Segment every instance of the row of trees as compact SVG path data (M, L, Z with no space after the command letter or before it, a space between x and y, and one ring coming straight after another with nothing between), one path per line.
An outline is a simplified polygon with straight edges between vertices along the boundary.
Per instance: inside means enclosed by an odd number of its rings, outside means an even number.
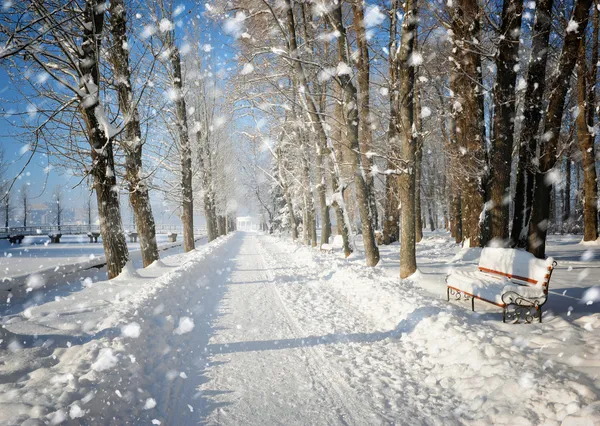
M29 184L23 184L16 194L15 200L13 198L12 193L9 188L9 184L6 182L0 187L0 191L3 193L2 206L0 213L0 224L5 228L11 228L10 224L18 223L18 225L23 227L32 226L31 213L32 215L32 198L29 188ZM63 224L64 212L65 207L63 190L61 186L56 186L52 192L50 203L47 206L47 212L50 216L50 223L59 227ZM90 197L86 202L84 207L86 212L87 223L91 225L94 215L93 210L94 206Z
M18 100L29 104L21 125L32 155L37 152L48 154L56 164L73 170L89 183L96 195L100 228L105 251L109 278L117 276L128 259L119 201L121 191L128 194L140 240L143 263L145 267L159 258L150 190L162 191L166 199L176 201L184 228L183 237L185 251L194 250L194 199L202 194L210 241L226 231L223 218L232 212L224 201L215 196L223 179L212 179L213 171L221 165L220 174L227 173L221 154L211 149L216 139L210 135L217 119L208 108L194 108L197 104L209 102L218 103L212 94L198 92L196 82L206 68L193 59L208 56L209 51L199 39L200 29L186 31L191 26L199 26L203 18L191 19L169 0L159 0L148 4L124 0L50 0L15 3L2 10L0 62L22 95ZM226 191L222 198L228 200L234 196Z
M457 0L450 2L389 1L383 6L355 0L302 2L298 1L240 0L220 4L239 48L241 75L236 81L237 105L248 115L244 137L253 150L249 172L265 177L250 180L252 188L271 223L314 246L329 241L333 213L347 256L356 249L354 236L361 233L368 265L378 264L377 233L386 245L400 239L401 278L416 272L415 245L422 237L422 227L442 222L466 246L482 246L489 243L524 248L543 258L550 218L562 222L562 215L553 214L565 191L561 170L582 167L582 199L584 240L592 241L598 238L598 212L595 146L599 11L590 0L540 0L532 3L521 0ZM573 182L569 179L566 198L570 206ZM317 237L317 223L321 228L320 242Z

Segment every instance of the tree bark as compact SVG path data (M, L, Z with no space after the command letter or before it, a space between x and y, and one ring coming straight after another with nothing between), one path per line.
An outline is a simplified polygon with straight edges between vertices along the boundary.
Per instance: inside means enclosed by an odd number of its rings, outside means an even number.
M204 135L199 126L196 135L196 142L200 148L197 156L198 166L200 170L203 193L203 200L205 220L206 221L207 235L208 242L212 241L218 237L218 231L216 223L214 196L212 188L212 178L210 155L209 141L207 135Z
M372 173L372 161L370 157L367 153L371 150L372 144L372 116L370 108L370 62L362 1L358 0L353 0L352 6L356 36L356 42L358 51L357 64L358 72L357 79L359 91L358 94L359 116L359 141L362 163L365 170L365 178L368 194L368 200L373 229L378 229L378 216L375 196L374 179Z
M314 98L309 92L308 81L301 62L297 60L293 60L292 65L299 87L299 92L300 98L305 108L317 137L317 163L317 168L323 170L322 156L329 152L327 144L327 136L323 123L324 119L318 112ZM299 53L297 44L293 6L291 0L284 0L287 8L286 17L288 44L288 52L292 58L297 58ZM338 227L342 231L345 244L344 250L348 256L351 250L348 244L349 239L347 226L340 226L338 222ZM330 223L329 213L327 208L321 208L322 224ZM325 173L322 171L321 175L322 183L319 187L319 198L322 199L326 189L324 184L325 180ZM344 206L338 202L334 208L341 209L341 216L345 217ZM322 235L322 244L327 242L323 237L328 235ZM337 190L334 187L333 191L335 195ZM328 228L324 224L323 228ZM333 162L335 160L332 155Z
M301 161L302 181L302 188L305 214L304 233L304 245L310 245L313 247L317 247L317 237L314 202L310 172L309 160L307 157L309 154L309 149L307 141L307 135L303 128L298 128L297 133L300 140L299 153Z
M183 91L183 77L180 53L174 41L174 31L170 31L165 38L167 42L166 45L170 52L169 58L171 65L173 76L172 84L175 92L176 122L177 133L179 140L181 176L182 206L183 241L184 251L189 252L195 248L193 214L192 160L191 148L189 140L186 103ZM221 220L219 221L219 234L223 236Z
M502 20L496 65L497 71L494 92L494 127L491 154L489 188L491 207L489 211L490 217L490 237L505 240L509 238L509 198L513 144L514 138L514 126L516 106L516 98L515 94L520 37L521 19L523 7L523 0L503 0Z
M387 169L391 171L399 169L396 161L400 155L400 149L398 139L398 122L397 124L399 98L398 93L398 78L397 74L398 66L397 43L397 20L398 0L392 0L391 8L389 11L390 23L388 49L389 53L389 76L390 86L388 90L390 108L389 125L387 134L388 150L388 162ZM399 240L399 205L398 182L394 174L387 173L385 184L385 199L383 225L383 242L387 245Z
M540 0L536 5L536 13L533 31L531 53L526 81L527 85L525 94L519 146L519 152L514 201L514 212L511 235L511 246L525 247L527 243L527 229L531 212L534 182L532 159L535 153L537 144L537 135L542 116L543 97L546 85L546 67L548 56L548 45L552 22L551 14L554 0Z
M423 141L421 109L421 97L418 83L415 79L414 88L414 105L415 125L417 133L416 138L415 163L415 216L416 220L415 229L415 238L416 242L420 242L423 237L422 204L421 197L422 164L423 146Z
M399 135L401 150L402 169L398 177L400 191L401 215L400 279L404 279L415 273L417 269L415 247L416 243L415 190L415 185L417 138L414 117L415 108L414 101L415 89L414 85L415 77L415 65L411 63L411 58L414 53L414 48L416 36L416 0L406 0L404 4L405 10L401 34L401 45L399 53L399 89L400 107L398 120L400 129Z
M570 150L567 150L565 157L565 186L563 204L563 221L570 225L571 219L571 165Z
M584 173L583 196L583 241L595 241L598 237L598 214L597 179L594 143L595 136L592 132L594 127L594 115L593 110L594 106L595 66L592 58L592 71L588 73L586 64L587 63L585 36L581 40L577 65L577 90L578 112L576 119L576 126L579 145L581 149L583 169ZM595 8L594 18L597 19L598 12ZM588 76L591 80L588 87ZM596 41L598 35L596 32ZM597 55L595 61L597 62Z
M572 19L578 27L571 31L566 31L561 55L558 62L557 73L550 86L550 97L545 119L544 136L541 140L540 149L539 169L535 174L535 188L533 198L534 202L531 218L528 239L528 251L540 258L545 258L545 247L550 208L550 197L553 185L552 179L548 179L548 174L555 165L557 159L559 135L562 123L566 95L570 85L570 77L577 61L579 48L582 36L585 32L587 25L589 10L592 0L578 0L575 6Z
M110 19L113 44L109 54L114 72L120 108L123 114L125 122L124 136L121 145L125 153L125 163L126 171L125 178L128 183L130 203L134 213L137 233L139 234L143 266L147 267L159 258L159 254L156 239L155 224L148 189L142 177L142 147L140 121L137 107L133 104L134 100L129 63L129 52L126 46L127 42L126 12L123 0L112 0L110 4Z
M353 171L357 202L361 221L363 240L367 266L375 266L379 261L379 251L375 241L374 231L368 202L368 190L364 176L365 172L362 165L359 147L359 137L358 133L359 123L357 94L356 89L351 80L351 76L345 73L338 76L338 81L342 89L342 101L344 109L349 146L351 153L349 160ZM348 49L345 29L342 18L341 3L338 3L328 15L333 28L340 34L338 38L338 57L341 62L348 64Z
M82 102L80 108L84 120L91 149L92 166L91 173L93 177L97 198L101 233L107 265L108 278L112 279L118 275L128 260L129 256L124 234L120 209L118 188L116 178L114 162L113 145L110 135L106 133L106 126L100 122L100 117L104 118L104 112L99 101L99 86L100 82L99 59L101 44L101 38L104 22L104 10L98 0L87 0L85 5L83 33L79 66L83 76L80 88L93 102Z
M459 181L461 189L461 204L462 242L474 248L482 245L482 223L480 219L484 202L482 183L485 166L483 100L483 94L481 88L481 57L477 50L476 41L480 40L480 27L481 11L477 0L458 0L453 11L452 27L454 35L454 46L452 58L454 78L453 96L454 94L453 111L456 128L457 141L460 152L459 158L461 170L459 177Z

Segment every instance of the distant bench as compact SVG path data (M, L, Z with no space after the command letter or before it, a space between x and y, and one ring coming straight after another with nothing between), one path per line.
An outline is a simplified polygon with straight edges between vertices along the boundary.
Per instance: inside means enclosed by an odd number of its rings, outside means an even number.
M8 239L11 244L21 244L25 236L21 234L17 234L19 235L10 235L9 234Z
M529 323L536 319L542 322L542 306L547 302L549 282L556 263L551 257L545 260L535 258L532 254L522 250L498 248L483 248L477 271L452 271L446 276L447 292L447 301L453 296L457 300L470 300L473 312L475 298L494 305L503 308L503 322L509 321L516 322L523 320Z
M87 234L90 243L97 243L100 236L100 233L98 232L88 232Z
M343 239L341 235L335 235L331 241L331 243L325 243L321 244L320 249L320 251L326 253L330 254L332 253L337 249L341 249L343 246Z
M62 234L58 233L52 233L47 235L50 239L50 242L53 243L57 244L60 243L60 240L62 236Z

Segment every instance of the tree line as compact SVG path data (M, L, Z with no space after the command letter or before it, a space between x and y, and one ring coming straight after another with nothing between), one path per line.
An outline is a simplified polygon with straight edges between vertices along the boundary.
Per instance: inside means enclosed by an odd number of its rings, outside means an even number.
M378 244L400 241L401 277L406 278L416 271L415 247L425 226L448 228L457 242L471 248L491 244L523 248L543 259L548 231L563 230L573 221L573 190L579 206L584 242L598 239L598 208L595 146L597 123L598 3L591 0L454 0L447 2L403 1L308 1L233 0L220 3L239 50L240 75L235 82L238 108L251 118L246 122L245 139L258 152L249 158L249 171L266 177L250 184L275 229L290 231L291 237L313 246L328 242L334 222L347 256L355 250L357 235L361 236L367 264L373 266L379 262Z
M218 97L218 77L209 71L219 59L210 56L210 45L204 42L203 28L209 22L200 14L195 15L169 0L158 0L153 2L84 0L38 0L11 4L2 9L0 23L0 64L11 79L11 90L18 92L17 103L26 105L25 110L5 111L5 116L22 130L20 136L27 145L30 158L36 153L46 154L55 165L74 171L96 196L97 213L110 278L117 276L129 258L121 216L120 193L126 193L132 208L140 241L143 263L146 267L159 258L150 192L162 193L165 200L175 202L183 225L184 251L194 250L194 209L202 210L206 218L209 241L228 232L234 223L226 218L236 212L227 181L232 175L229 156L231 140L223 135L220 113L228 109L227 100ZM16 177L7 177L3 183L2 199L7 206Z

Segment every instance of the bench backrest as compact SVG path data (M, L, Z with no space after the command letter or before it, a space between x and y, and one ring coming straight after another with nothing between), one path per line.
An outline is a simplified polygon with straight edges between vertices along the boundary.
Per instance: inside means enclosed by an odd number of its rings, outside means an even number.
M333 246L337 248L339 248L343 247L343 238L342 236L338 234L330 238L331 244Z
M530 253L523 250L485 247L482 251L479 263L479 270L483 272L504 276L509 278L519 284L532 285L542 285L547 292L550 277L555 263L553 258L543 259L538 259Z

